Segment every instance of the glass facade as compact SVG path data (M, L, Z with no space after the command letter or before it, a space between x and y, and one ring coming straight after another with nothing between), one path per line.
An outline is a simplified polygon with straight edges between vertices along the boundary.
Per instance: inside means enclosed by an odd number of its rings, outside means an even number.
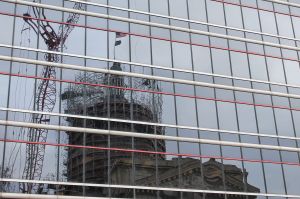
M295 0L62 0L0 0L0 158L0 198L70 198L74 197L85 198L198 199L269 199L300 198L300 54L300 2Z

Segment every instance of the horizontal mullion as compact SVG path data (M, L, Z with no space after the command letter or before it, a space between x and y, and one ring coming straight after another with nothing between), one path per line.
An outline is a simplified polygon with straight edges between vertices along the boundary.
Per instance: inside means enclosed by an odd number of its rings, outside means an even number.
M234 195L255 196L279 197L288 198L300 198L300 195L286 195L282 194L260 193L242 192L226 191L208 190L192 189L174 188L160 187L140 186L128 185L106 184L89 183L69 182L52 181L36 180L15 179L7 178L0 178L0 182L4 182L25 183L46 184L60 185L71 186L98 187L101 188L110 188L131 189L145 190L166 191L180 192L199 193L211 193L215 194ZM0 195L1 197L1 192Z
M289 13L285 13L279 12L272 10L262 8L246 5L237 3L229 2L222 0L210 0L210 1L222 3L226 5L226 4L231 5L243 7L252 9L260 11L270 12L271 13L284 15L292 17L300 18L300 15L294 15ZM295 40L299 41L298 39Z
M293 7L297 7L300 8L300 4L288 2L280 0L262 0L264 1L273 2L271 3L276 3L289 6Z
M102 197L97 197L79 196L72 196L56 195L52 195L34 194L16 193L0 192L0 198L13 199L125 199L123 198Z
M180 21L197 24L205 25L213 27L221 28L229 30L240 31L242 32L255 34L284 39L295 41L300 41L300 39L299 39L272 34L261 32L244 29L242 29L234 27L225 26L199 21L188 19L171 16L163 15L155 13L148 12L132 9L130 9L103 4L91 2L87 2L79 0L67 0L67 1L80 3L93 6L101 7L118 10L125 11L132 13L142 14L151 16Z
M66 147L80 149L92 149L98 151L115 151L127 153L139 153L153 155L175 156L180 157L194 158L213 159L223 160L230 161L251 162L252 163L266 163L270 164L283 165L300 166L300 163L294 162L281 162L269 160L248 159L232 157L217 156L201 155L182 153L162 152L156 151L152 151L133 149L118 148L102 147L97 146L81 145L67 144L57 143L41 142L37 142L21 140L4 139L0 139L0 142L15 143L21 144L38 145L48 146L59 147Z
M250 55L254 55L258 56L285 60L292 61L300 62L300 60L298 59L286 57L278 56L267 54L263 54L255 52L250 51L246 51L235 49L215 46L204 44L188 42L170 39L159 37L140 34L136 33L128 32L121 31L122 34L123 33L132 36L140 37L145 38L157 40L166 41L183 44L208 48L222 50ZM18 15L4 12L0 12L0 15L13 16L17 17L30 19L40 21L45 21L51 23L55 23L63 25L68 25L82 28L86 28L96 30L111 32L119 32L118 30L103 28L96 27L70 23L45 19L36 18L32 17L25 17L22 15ZM212 74L208 73L198 72L189 70L170 68L167 69L171 70L185 72L189 73L202 74L206 74L212 76L213 76ZM217 74L214 75L215 76L222 77L226 78L226 77L230 78L232 76L228 76ZM144 65L150 67L155 67L152 65L139 63L139 65ZM16 46L12 46L12 47L21 49L21 48L25 49L25 47ZM159 66L155 66L157 69L157 67L162 69L168 67ZM235 77L235 79L236 79L244 80L248 78L241 78ZM11 46L4 44L0 44L1 46L6 47ZM279 85L283 85L282 83L274 82L274 84ZM266 82L268 81L256 80L254 81L261 82ZM100 59L105 59L103 58L97 58ZM37 51L36 49L32 51ZM29 49L33 49L31 48L26 48ZM43 51L47 51L45 50L40 50Z
M32 123L26 122L19 122L7 120L0 120L0 125L8 126L21 127L29 128L42 129L61 131L66 131L72 133L87 133L103 135L121 136L139 138L153 139L162 140L176 141L194 143L208 144L224 146L243 147L262 149L276 150L281 151L300 152L300 148L289 147L258 144L245 143L226 141L222 141L206 139L202 139L185 137L172 136L152 134L140 133L131 132L123 131L110 130L98 129L78 127L63 126Z
M296 137L283 136L260 133L250 132L236 131L220 129L205 128L188 126L176 125L160 123L146 122L144 121L128 120L113 118L109 118L90 116L78 115L61 113L51 112L45 112L29 110L21 109L10 108L0 107L0 111L18 112L21 113L38 114L51 116L66 117L84 119L103 121L112 122L130 123L133 124L140 124L152 126L167 127L172 128L185 129L202 131L213 132L221 133L236 134L252 136L265 137L277 138L281 139L300 140L300 138Z
M102 69L94 67L85 67L77 65L57 63L30 59L16 57L6 56L0 55L0 60L31 64L35 64L39 65L55 67L89 72L102 73L110 74L115 75L126 76L140 78L169 82L190 85L200 86L212 88L222 89L236 91L253 93L266 95L282 97L300 99L300 95L283 93L279 92L267 91L254 89L250 89L241 87L229 86L225 85L202 82L193 81L174 78L170 78L158 76L146 75L137 73L118 71L114 70Z
M73 57L78 58L95 60L100 61L113 62L117 62L123 64L133 65L137 66L146 67L157 69L168 70L178 72L188 73L200 75L204 75L214 77L230 79L237 80L253 82L261 83L266 84L271 84L281 86L291 87L296 88L300 88L300 86L296 85L279 83L280 82L273 82L254 79L244 78L240 77L230 76L212 73L201 72L177 68L173 68L157 65L146 64L142 63L132 62L114 59L103 58L99 57L88 56L75 54L66 53L54 51L51 51L40 49L31 48L19 46L15 46L3 44L0 44L0 47L16 49L20 50L24 50L43 53L48 53L65 56Z
M137 66L146 67L157 69L168 70L178 72L189 73L199 75L204 75L212 77L222 78L236 80L252 82L266 84L281 86L295 88L300 88L300 85L287 84L276 82L270 81L266 81L255 79L245 78L233 76L223 75L219 74L202 72L177 68L173 68L157 65L146 64L134 62L125 61L113 59L89 56L74 54L46 50L40 49L31 48L19 46L15 46L3 44L0 44L0 47L16 49L21 50L33 51L34 52L49 53L59 55L73 57L78 58L95 60L100 61L113 62L117 62L123 64L133 65Z
M170 92L161 91L147 90L129 87L125 87L109 85L85 82L80 82L72 80L58 79L35 76L26 75L11 73L0 71L0 75L4 75L8 76L17 77L23 78L34 79L64 83L68 83L78 85L82 85L94 87L98 87L112 89L118 89L127 91L131 91L138 92L155 94L160 95L166 95L170 96L187 98L204 100L209 101L221 102L252 106L257 107L263 107L270 108L287 110L294 111L300 111L300 109L298 108L293 108L282 106L277 106L265 104L260 104L245 102L246 101L229 100L199 96L183 94Z
M73 9L38 3L31 2L20 0L2 0L0 1L6 2L37 7L53 10L65 12L69 12L87 16L97 17L98 18L102 18L110 20L114 20L118 21L131 23L136 24L143 25L160 28L183 32L196 34L203 35L231 40L245 42L256 44L269 46L273 47L280 48L297 51L300 51L300 48L291 46L284 45L268 42L250 39L233 36L220 34L218 33L214 33L192 29L185 28L168 25L157 23L150 22L146 22L141 20L132 19L104 14L97 13L84 11Z

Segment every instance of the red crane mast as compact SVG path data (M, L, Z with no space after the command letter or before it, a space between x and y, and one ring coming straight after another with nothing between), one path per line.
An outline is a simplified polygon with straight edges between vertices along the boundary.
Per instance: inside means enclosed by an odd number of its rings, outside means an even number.
M44 8L32 7L34 18L40 18L44 20L34 21L29 13L25 13L23 18L26 23L34 30L36 34L42 37L49 51L57 52L64 47L65 42L71 32L74 28L74 24L78 23L80 15L75 13L69 15L65 24L60 25L59 29L57 34L46 18ZM38 80L35 98L35 110L41 112L52 112L56 102L56 82L52 81L46 78L56 78L56 69L52 66L44 66L40 76L47 79ZM22 178L29 180L40 180L42 174L45 150L45 145L31 144L26 144L26 159ZM47 142L48 129L32 129L34 128L28 130L27 140L31 142ZM40 184L28 183L24 183L20 185L22 192L27 193L32 193L34 192L41 193L44 187ZM31 121L38 124L49 124L51 118L47 115L41 114L34 114ZM45 60L49 62L60 62L59 55L54 53L47 53L45 56ZM83 3L75 3L73 9L79 10L83 10Z

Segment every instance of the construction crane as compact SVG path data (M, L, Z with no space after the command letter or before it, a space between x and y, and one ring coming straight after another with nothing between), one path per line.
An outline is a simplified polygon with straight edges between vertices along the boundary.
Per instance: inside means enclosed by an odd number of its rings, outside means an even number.
M74 28L74 24L78 23L80 15L75 13L69 14L66 22L60 25L57 33L48 21L43 8L32 7L33 17L28 13L24 13L23 16L24 21L34 30L36 34L41 36L47 46L48 50L56 52L63 48L66 40ZM41 77L46 78L43 80L39 80L37 83L35 98L36 111L43 112L52 112L56 102L56 83L48 79L56 79L56 69L52 66L44 66L42 70ZM26 157L24 169L22 177L23 179L32 180L40 180L41 178L43 166L45 150L45 145L33 144L26 144ZM34 129L32 128L28 130L27 139L30 142L47 142L48 129ZM43 184L24 183L19 186L23 193L42 193L43 189ZM41 114L34 114L31 121L38 124L49 124L51 118L47 115ZM59 62L60 60L58 54L50 53L46 53L44 59L49 62ZM84 8L82 3L75 3L73 9L79 10L83 10ZM36 18L43 19L37 21Z

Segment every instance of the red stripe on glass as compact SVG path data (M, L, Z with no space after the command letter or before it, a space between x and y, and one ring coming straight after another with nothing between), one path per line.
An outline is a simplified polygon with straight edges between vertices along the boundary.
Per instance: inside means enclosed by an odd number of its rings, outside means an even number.
M294 58L277 56L273 55L263 54L251 51L246 51L235 49L221 47L203 44L197 43L187 42L159 37L151 36L135 33L126 32L118 30L102 28L77 24L68 23L66 22L62 22L46 19L41 19L19 15L12 14L10 13L0 12L1 15L12 16L20 18L24 18L29 19L40 21L46 21L46 22L72 26L77 27L85 28L89 29L105 31L110 32L118 32L124 34L151 39L166 41L175 43L179 43L184 44L196 46L209 48L234 52L246 54L259 56L273 58L286 60L300 62L300 60Z
M262 11L278 14L294 17L300 18L300 15L291 14L287 13L280 12L272 10L261 8L256 7L248 5L241 4L229 2L227 2L223 0L210 0L210 1L222 3L230 5L232 5L248 8L257 10Z
M226 157L220 156L214 156L200 155L192 154L176 153L166 152L150 151L133 149L113 148L94 146L73 145L71 144L52 143L46 142L35 142L20 140L4 139L0 139L0 142L18 143L23 144L32 144L49 146L60 147L66 147L82 149L91 149L95 150L112 151L118 151L130 153L140 153L154 155L166 155L182 157L200 158L204 158L208 159L212 158L217 159L231 161L240 161L256 163L265 163L278 164L289 165L300 166L300 164L296 162L285 162L266 160L245 159L243 158Z
M101 87L115 89L127 90L130 91L143 92L155 94L167 95L171 96L198 99L212 101L230 103L253 106L262 107L272 108L279 109L283 109L293 111L300 111L300 109L298 108L292 108L281 106L275 106L264 104L257 104L239 101L231 100L225 100L213 98L204 97L191 95L181 94L168 92L156 91L140 89L135 88L125 87L114 86L102 84L97 84L85 82L79 82L71 80L63 80L51 78L47 78L35 76L28 75L18 74L3 72L0 71L0 75L6 75L10 76L27 78L32 79L47 80L64 83L70 83L80 85L92 86L97 87Z

